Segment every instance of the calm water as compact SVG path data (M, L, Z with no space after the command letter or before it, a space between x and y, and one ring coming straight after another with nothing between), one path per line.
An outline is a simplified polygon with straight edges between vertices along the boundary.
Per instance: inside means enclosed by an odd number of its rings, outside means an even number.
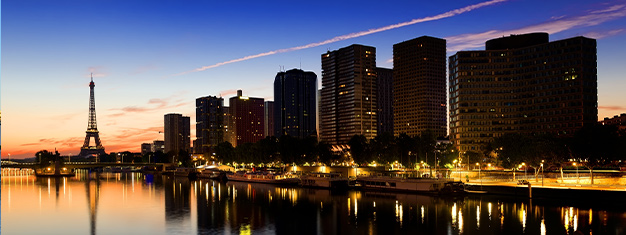
M164 176L119 173L101 175L99 180L86 180L88 174L79 174L72 178L37 178L33 176L2 176L2 202L1 234L280 234L579 234L626 234L626 208L623 202L596 204L563 200L544 201L490 196L477 197L441 198L410 194L350 191L337 193L326 190L278 187L270 185L232 182L220 183L209 180L191 180Z

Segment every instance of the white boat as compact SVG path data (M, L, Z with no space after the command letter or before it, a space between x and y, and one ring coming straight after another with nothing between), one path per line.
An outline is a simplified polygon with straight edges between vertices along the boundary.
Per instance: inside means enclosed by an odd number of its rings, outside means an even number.
M357 176L357 182L363 189L384 190L402 191L435 194L455 194L464 192L464 186L462 182L456 181L449 179L425 178L409 178L385 176Z
M314 173L309 173L301 177L301 185L305 187L310 187L331 188L347 188L348 184L348 178L343 176L339 173L328 173L312 172Z
M194 168L176 168L176 170L174 172L174 176L181 177L188 177L193 179L197 178L198 174L198 171Z
M229 181L253 182L256 183L281 184L292 185L296 185L301 181L297 176L289 174L277 174L269 172L236 172L238 173L228 174L226 176Z
M224 178L226 174L225 172L215 168L208 168L201 170L198 176L200 178L210 179L217 180L222 180L226 179Z

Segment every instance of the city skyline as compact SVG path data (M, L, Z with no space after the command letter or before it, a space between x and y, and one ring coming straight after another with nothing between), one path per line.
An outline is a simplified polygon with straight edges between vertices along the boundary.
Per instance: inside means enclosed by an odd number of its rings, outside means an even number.
M100 137L108 152L129 150L139 152L141 143L163 138L163 114L178 112L195 120L195 98L209 95L231 97L239 89L245 90L248 95L273 100L273 80L281 65L287 69L298 68L321 75L320 54L355 44L361 44L376 47L377 67L392 68L392 45L424 35L447 39L448 57L460 50L482 50L486 40L514 34L549 32L551 41L577 36L583 36L598 39L598 120L626 112L626 95L619 89L626 87L619 70L626 47L620 44L626 39L626 1L606 1L590 3L584 1L528 2L506 1L475 1L459 3L393 3L373 9L366 4L332 3L319 2L302 5L284 2L285 7L299 9L306 7L325 14L302 15L295 11L286 11L280 18L267 13L280 10L282 4L254 3L231 6L226 3L207 4L193 2L185 5L169 2L161 2L151 5L133 2L85 2L11 2L3 4L2 96L5 121L2 157L22 158L33 157L36 151L57 149L63 154L77 155L80 150L88 117L88 93L89 73L93 72L98 88L96 109L98 114ZM195 140L195 125L191 126L191 139ZM353 9L352 13L345 15L345 9ZM290 37L274 37L278 34Z

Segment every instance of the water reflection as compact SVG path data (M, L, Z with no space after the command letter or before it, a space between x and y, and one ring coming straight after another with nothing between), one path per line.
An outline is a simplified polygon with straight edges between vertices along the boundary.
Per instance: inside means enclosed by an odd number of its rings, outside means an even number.
M320 189L289 188L270 185L234 182L222 183L209 180L195 180L165 176L142 175L138 173L120 174L95 174L87 172L82 172L71 178L37 178L33 176L2 176L2 231L8 234L45 233L52 230L68 234L233 234L295 234L299 233L326 234L405 234L409 233L434 234L573 234L578 231L587 234L619 234L625 232L626 214L623 206L580 205L575 203L507 198L489 196L479 197L442 198L411 194L354 191L338 192ZM41 226L28 226L33 221L43 221Z

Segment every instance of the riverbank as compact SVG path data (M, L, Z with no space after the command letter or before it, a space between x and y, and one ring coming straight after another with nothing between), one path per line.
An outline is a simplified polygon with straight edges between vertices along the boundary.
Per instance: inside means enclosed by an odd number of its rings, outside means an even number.
M585 200L589 199L610 200L623 200L626 196L626 186L618 185L565 184L553 183L542 183L531 182L527 185L518 185L517 182L471 182L466 184L468 190L474 194L483 194L504 195L528 198L553 198L574 199Z

